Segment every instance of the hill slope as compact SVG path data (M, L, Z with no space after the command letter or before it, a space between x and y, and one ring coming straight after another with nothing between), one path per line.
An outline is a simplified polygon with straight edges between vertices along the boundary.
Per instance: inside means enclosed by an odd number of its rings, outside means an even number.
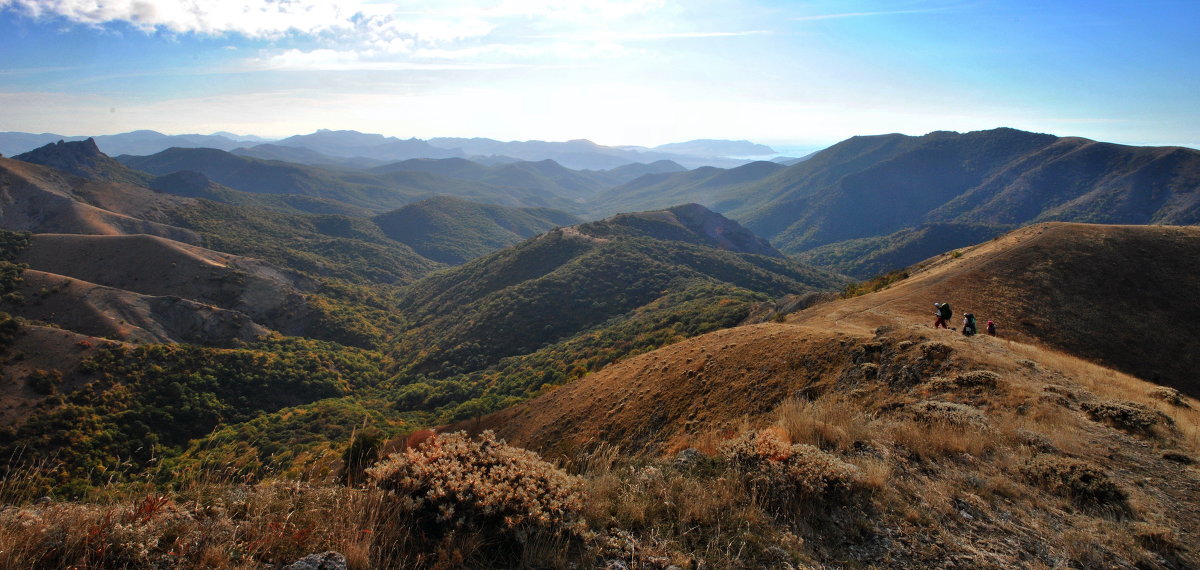
M772 162L758 161L726 170L713 167L703 167L681 172L664 172L647 174L603 192L594 201L596 209L603 213L625 210L657 209L675 204L692 202L699 203L719 212L728 212L742 206L754 197L743 193L742 186L761 180L785 168L781 165Z
M635 418L655 415L649 411L662 400L708 402L709 418L723 422L768 411L772 398L733 397L713 390L760 391L770 384L777 401L801 384L856 365L854 351L838 347L872 338L878 329L954 342L963 338L955 332L932 330L933 300L950 301L958 322L966 311L976 314L981 326L990 318L998 323L1001 339L1046 345L1199 396L1200 386L1191 372L1200 366L1200 341L1190 334L1162 334L1178 323L1200 318L1200 302L1194 292L1200 284L1200 228L1120 226L1050 223L1024 228L956 255L940 255L911 270L912 276L878 292L812 307L791 316L787 325L761 325L716 332L630 360L579 381L484 423L524 445L553 445L559 438L539 439L540 430L551 428L535 419L552 410L554 418L576 417L558 430L562 437L611 432L613 443L642 428L660 445L687 432L683 421L667 426L637 427ZM614 401L657 385L660 390L697 390L689 395L659 395L626 403L634 408L620 418L602 413ZM703 373L719 365L731 371L748 367L758 359L767 367L747 380L731 373L717 376L731 383L715 383ZM827 354L828 362L806 364L803 370L790 373L789 361ZM984 355L998 340L978 337L963 345ZM506 423L520 414L531 418L531 424ZM671 411L674 419L689 418L687 409ZM768 356L773 349L782 357L777 366ZM682 378L691 379L691 384L675 384Z
M703 245L727 251L783 258L783 254L770 245L767 241L755 235L737 223L698 204L687 204L663 210L616 215L606 220L588 223L579 228L583 233L603 238L615 236L638 236Z
M611 220L602 226L591 224L552 230L535 238L444 272L436 273L410 286L396 308L411 319L413 327L400 335L394 353L402 365L401 381L415 385L402 400L416 409L440 408L440 415L452 417L474 414L535 394L543 385L554 385L623 356L743 321L754 307L782 295L835 289L845 282L840 277L774 257L729 251L689 242L700 241L694 233L679 237L610 231L619 225ZM480 403L463 401L485 397Z
M672 494L674 486L719 489L717 477L748 477L748 488L779 492L770 504L784 509L764 533L788 529L803 539L795 554L811 564L899 567L1003 567L1068 563L1080 566L1182 568L1200 563L1194 544L1200 524L1200 487L1192 466L1200 452L1198 404L1167 389L1041 345L1079 352L1122 367L1150 366L1140 373L1168 381L1173 359L1194 370L1194 340L1146 331L1177 318L1194 318L1197 308L1193 262L1200 229L1046 224L1020 230L956 256L934 258L888 289L805 309L782 323L761 324L714 332L622 361L513 408L451 427L493 431L512 443L570 457L612 457L604 444L653 455L692 449L651 465L659 471L632 471L623 492L636 494L640 484L655 488L645 498L673 497L660 516L683 516L715 501L731 511L742 504L735 496ZM931 329L932 298L952 301L958 311L1001 319L1000 339ZM663 524L644 540L685 550L695 526L680 531ZM791 498L781 490L810 480L806 470L829 485L858 485L858 500L824 484ZM1144 540L1147 524L1172 537L1170 547ZM1166 287L1154 300L1125 290L1138 285ZM600 468L593 477L607 485L620 476ZM795 467L773 488L774 467ZM662 477L673 486L654 487L645 477ZM1176 385L1195 394L1196 384L1186 379ZM1096 328L1091 319L1107 316L1108 325Z
M547 209L521 209L475 203L448 197L438 197L411 204L394 211L376 216L372 219L389 238L408 245L421 255L434 261L455 265L519 242L554 227L578 223L578 219L565 213Z
M822 151L805 161L736 190L746 199L737 204L717 205L716 209L734 217L787 253L799 253L825 245L853 239L880 237L928 223L979 224L1002 228L1051 220L1128 224L1192 224L1200 222L1200 151L1171 147L1134 147L1004 129L966 133L936 132L919 137L896 135L854 137ZM908 257L891 270L919 261L921 257ZM962 245L946 242L939 248L944 251Z
M199 239L195 233L172 225L171 210L195 204L192 200L160 194L146 188L129 184L95 181L67 174L52 168L0 157L0 192L7 198L0 210L0 224L7 230L52 233L79 233L112 235L132 233L144 233L192 243Z
M1006 338L1040 342L1136 376L1200 396L1200 386L1193 371L1200 365L1200 340L1180 326L1200 318L1200 305L1196 293L1200 271L1200 227L1128 226L1050 223L1024 228L953 255L938 256L924 263L925 268L890 288L870 296L845 302L843 307L826 315L842 323L872 327L876 318L895 317L921 322L931 315L933 301L950 301L958 318L970 311L983 320L995 320ZM810 318L816 319L827 313L813 311Z
M539 186L500 187L467 179L452 178L426 171L392 170L364 171L259 159L211 149L193 149L173 148L150 156L122 156L117 159L131 167L160 176L182 171L199 172L216 182L234 189L250 193L298 195L332 200L378 212L385 212L415 201L437 195L450 195L470 200L522 207L572 207L572 202Z

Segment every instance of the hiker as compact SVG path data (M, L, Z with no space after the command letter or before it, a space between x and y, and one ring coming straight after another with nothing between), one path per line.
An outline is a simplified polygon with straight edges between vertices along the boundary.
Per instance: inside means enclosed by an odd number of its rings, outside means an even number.
M936 309L935 314L937 318L934 325L935 329L940 327L943 328L949 328L948 323L953 314L949 303L936 303L935 301L934 305Z
M950 317L954 317L954 312L950 310L950 304L947 302L935 302L934 307L938 308L934 313L937 318L934 323L935 330L939 326L944 329L950 329Z
M996 336L996 327L994 321L988 319L986 326L986 331L989 336Z
M965 336L972 336L977 334L977 325L975 317L972 313L966 313L964 316L964 324L962 334Z

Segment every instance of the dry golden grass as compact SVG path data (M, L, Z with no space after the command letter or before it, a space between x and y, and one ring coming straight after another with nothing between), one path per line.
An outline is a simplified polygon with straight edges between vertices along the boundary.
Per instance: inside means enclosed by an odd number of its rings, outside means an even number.
M248 487L229 484L193 487L169 496L132 494L99 502L47 503L6 507L0 515L0 568L62 567L181 568L191 567L224 568L260 567L264 564L287 564L314 551L333 550L354 554L347 559L355 569L389 567L385 560L371 555L372 546L381 554L389 546L376 542L389 533L378 531L384 506L381 492L349 489L332 485L304 486L287 483L273 483Z
M1052 349L1020 343L1009 343L1010 350L1021 357L1037 363L1038 368L1052 371L1079 387L1082 396L1092 396L1101 401L1132 401L1163 413L1174 421L1173 433L1163 434L1170 444L1187 450L1193 453L1200 453L1200 402L1182 395L1167 399L1163 398L1162 387L1140 379Z
M789 442L809 444L825 449L847 450L857 441L870 441L873 419L864 412L863 407L839 396L824 396L815 400L792 398L785 400L775 410L775 426L779 428Z

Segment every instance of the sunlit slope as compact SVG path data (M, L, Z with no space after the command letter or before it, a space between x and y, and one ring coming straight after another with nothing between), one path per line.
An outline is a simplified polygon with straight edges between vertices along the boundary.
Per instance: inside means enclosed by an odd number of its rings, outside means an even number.
M28 231L38 233L65 233L114 235L134 233L152 234L192 243L199 239L195 233L172 225L169 211L195 202L185 198L164 195L143 187L121 183L95 181L64 173L52 168L0 157L0 192L5 198L0 208L0 226L11 231Z
M449 429L492 430L507 441L552 455L604 464L616 449L668 458L659 463L698 478L731 460L730 446L755 432L760 453L769 454L773 440L819 450L855 466L853 473L870 489L861 501L807 510L804 502L788 512L802 522L795 527L817 560L885 567L1034 567L1078 559L1097 567L1190 568L1198 564L1194 545L1200 528L1200 482L1194 470L1200 450L1200 417L1196 401L1167 388L1070 354L1071 347L1097 341L1098 332L1081 332L1045 319L1002 329L1000 338L931 328L932 299L947 300L986 318L979 306L995 307L999 316L1059 301L1060 312L1084 319L1091 312L1136 310L1145 321L1162 323L1181 308L1157 308L1119 299L1125 291L1096 283L1178 278L1164 293L1181 295L1188 278L1124 260L1121 252L1134 251L1149 259L1192 254L1197 229L1049 224L1020 230L960 255L939 257L889 289L808 308L782 323L758 324L713 332L620 361L516 407L454 425ZM1143 354L1186 360L1192 355L1161 344L1161 336L1106 330L1125 345L1109 354L1115 360ZM816 466L790 474L801 481L831 476ZM1080 272L1091 266L1092 282L1060 275ZM654 477L658 472L633 471L627 477ZM692 497L684 505L705 504L709 498ZM770 476L762 465L749 476Z
M1002 337L1041 343L1195 395L1200 391L1195 371L1200 363L1200 339L1187 330L1200 316L1200 227L1094 225L1071 223L1046 223L1018 230L974 247L930 259L909 278L881 292L809 310L796 318L800 323L865 331L892 322L932 324L933 302L950 302L955 310L954 326L960 326L963 313L974 313L982 326L988 319L996 321Z

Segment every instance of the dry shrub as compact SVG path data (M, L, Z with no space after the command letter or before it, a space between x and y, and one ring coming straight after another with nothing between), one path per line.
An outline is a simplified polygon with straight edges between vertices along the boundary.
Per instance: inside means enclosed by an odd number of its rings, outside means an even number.
M942 361L949 357L954 351L953 347L944 343L933 341L929 341L919 345L919 349L923 358L928 360L937 361Z
M1186 408L1190 407L1183 395L1180 391L1174 388L1165 386L1159 386L1148 392L1149 396L1173 406Z
M412 514L423 532L431 536L441 536L453 530L495 533L500 538L521 540L534 530L572 533L582 528L580 513L583 507L582 481L553 466L531 451L509 446L487 431L474 441L464 431L427 438L421 445L392 455L368 471L368 475L375 486L393 493L402 509Z
M984 429L988 428L988 419L979 409L963 404L938 400L924 400L908 406L908 412L914 419L923 423L939 427L965 428Z
M1167 415L1159 411L1138 403L1129 401L1105 401L1097 403L1087 403L1081 404L1084 410L1092 420L1109 424L1114 427L1130 433L1146 435L1164 435L1163 431L1168 431L1173 427L1175 422Z
M782 431L786 440L795 443L808 443L824 449L834 448L844 450L851 448L856 442L869 441L872 435L871 424L872 418L864 413L862 406L834 396L824 396L815 400L791 399L786 400L775 410L776 420L775 426Z
M1041 433L1023 428L1016 428L1010 435L1013 442L1017 444L1027 446L1039 452L1046 453L1056 453L1059 451L1048 437Z
M752 490L760 497L780 506L791 504L797 497L816 502L837 502L848 497L852 492L861 489L861 472L859 468L811 445L786 443L777 434L769 431L747 432L723 445L721 451L723 456L744 475Z
M1097 509L1117 514L1127 514L1131 511L1128 502L1128 493L1109 477L1105 470L1089 462L1072 458L1044 454L1036 456L1019 469L1023 476L1030 482L1053 494L1069 498L1081 507Z
M858 480L862 487L877 491L885 489L893 482L893 467L887 460L866 455L849 458L851 462L859 468L861 475Z
M905 406L878 426L879 436L921 458L929 459L960 454L981 457L995 449L1002 440L997 431L991 428L986 416L978 409L962 404L937 400L925 400Z
M955 379L955 384L961 387L982 387L993 388L997 387L1001 378L999 374L988 370L977 370L958 375Z

